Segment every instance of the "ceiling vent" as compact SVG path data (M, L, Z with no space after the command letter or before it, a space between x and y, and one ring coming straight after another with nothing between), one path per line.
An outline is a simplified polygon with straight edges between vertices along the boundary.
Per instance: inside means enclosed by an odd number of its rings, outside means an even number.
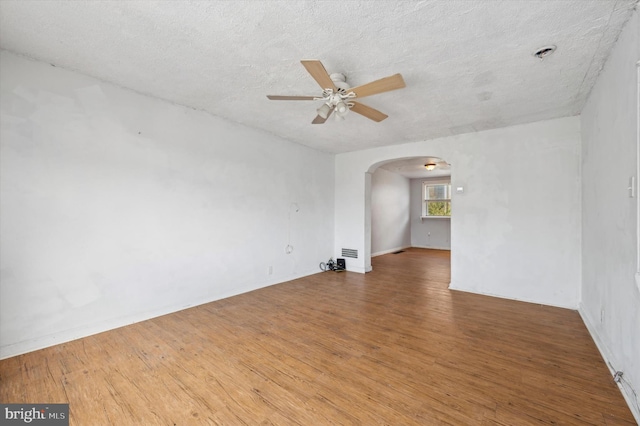
M550 46L545 46L540 48L533 53L533 57L534 56L538 58L542 61L545 57L550 55L556 50L556 46L554 45L548 45Z

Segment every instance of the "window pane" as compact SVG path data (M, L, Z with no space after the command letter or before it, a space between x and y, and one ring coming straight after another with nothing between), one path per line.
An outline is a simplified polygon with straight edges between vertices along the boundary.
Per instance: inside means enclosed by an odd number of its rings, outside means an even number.
M450 201L427 201L427 216L451 216L451 205Z
M430 185L426 186L425 199L430 200L437 200L450 199L450 185L442 184L438 185Z

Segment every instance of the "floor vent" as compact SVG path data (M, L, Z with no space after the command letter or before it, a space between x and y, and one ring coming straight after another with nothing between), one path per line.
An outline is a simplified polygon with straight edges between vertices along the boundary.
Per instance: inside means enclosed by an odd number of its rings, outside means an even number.
M401 250L397 251L392 253L393 254L399 254L405 252L405 250Z
M345 257L354 258L358 258L358 251L354 249L348 249L342 248L342 256Z

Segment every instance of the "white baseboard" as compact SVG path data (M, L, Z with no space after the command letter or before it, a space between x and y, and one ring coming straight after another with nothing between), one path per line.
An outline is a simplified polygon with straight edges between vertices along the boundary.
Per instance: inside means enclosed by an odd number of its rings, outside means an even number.
M584 308L582 302L579 305L578 311L586 327L608 368L613 378L616 372L615 368L613 367L614 359L608 348L601 339L592 319ZM635 396L620 383L617 383L618 386L637 423L640 424L640 409L636 406L637 401L634 401Z
M363 274L371 271L371 267L361 267L349 266L347 263L347 268L346 270L350 272L362 273Z
M451 251L451 248L449 247L437 246L427 246L417 245L413 245L410 247L427 249L442 250Z
M382 251L376 252L371 255L371 257L374 257L387 254L397 252L395 251L405 250L411 248L433 249L434 250L443 250L450 251L451 249L450 247L428 246L412 245L408 245L410 246L404 246L391 249Z
M377 252L372 254L371 257L374 257L387 254L396 252L397 251L404 250L409 248L412 246L400 246L402 247L398 247L391 249Z
M27 353L97 334L179 311L215 301L224 299L255 290L323 272L319 270L309 271L293 275L277 281L261 283L253 288L243 288L238 291L218 295L210 299L179 305L168 306L150 311L139 313L113 319L106 320L91 324L85 324L48 335L41 336L32 339L16 342L0 347L0 360Z
M546 301L536 300L518 297L518 298L512 296L495 294L491 293L475 291L470 290L466 288L458 286L452 283L450 283L448 287L449 290L459 291L469 293L509 300L513 300L522 302L535 304L555 307L565 309L574 310L574 311L578 308L574 305L567 305L557 304Z

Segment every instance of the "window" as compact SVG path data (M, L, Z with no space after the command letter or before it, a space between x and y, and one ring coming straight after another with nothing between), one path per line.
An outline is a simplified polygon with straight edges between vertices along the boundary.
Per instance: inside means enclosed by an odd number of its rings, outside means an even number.
M451 217L451 187L450 183L436 183L425 181L423 184L423 198L422 217Z

